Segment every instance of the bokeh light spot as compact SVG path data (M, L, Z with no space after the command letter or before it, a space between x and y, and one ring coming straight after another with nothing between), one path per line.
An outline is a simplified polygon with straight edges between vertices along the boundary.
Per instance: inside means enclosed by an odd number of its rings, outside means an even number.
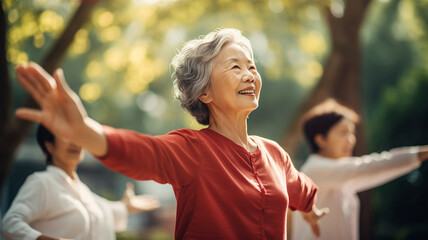
M82 85L79 91L79 94L82 99L88 102L93 102L99 99L101 95L101 88L99 84L95 83L86 83Z

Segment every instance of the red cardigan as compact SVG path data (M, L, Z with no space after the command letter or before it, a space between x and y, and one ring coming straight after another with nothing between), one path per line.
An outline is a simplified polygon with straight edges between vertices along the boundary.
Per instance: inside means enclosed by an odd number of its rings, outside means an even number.
M314 203L317 187L309 178L295 169L287 153L275 142L256 136L250 136L257 144L258 148L255 153L250 153L244 148L218 133L209 129L197 130L184 129L173 131L165 135L157 136L149 136L127 130L104 127L108 142L108 154L100 159L104 165L131 178L139 180L154 180L160 183L167 183L172 184L177 202L177 210L175 239L225 239L229 240L238 239L286 239L286 223L287 209L309 211Z

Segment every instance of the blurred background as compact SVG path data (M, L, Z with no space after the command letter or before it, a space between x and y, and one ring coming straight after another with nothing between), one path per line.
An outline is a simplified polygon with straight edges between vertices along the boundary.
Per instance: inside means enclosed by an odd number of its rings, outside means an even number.
M302 140L298 120L303 112L326 97L333 97L359 112L363 120L357 131L359 141L354 154L377 152L400 146L428 144L428 0L183 0L2 0L0 48L0 215L5 213L23 181L32 172L45 169L43 156L35 142L34 125L14 118L13 111L20 106L36 106L16 81L15 64L31 61L39 62L49 73L62 66L71 88L79 94L90 116L104 124L154 135L163 134L178 128L201 128L173 97L170 60L183 43L221 27L239 28L252 42L257 66L263 80L260 107L249 116L249 133L276 140L290 153L298 169L308 155L308 149ZM360 194L362 205L360 231L361 239L425 239L428 234L428 167L425 163L421 168L380 187ZM157 196L163 205L161 209L148 213L137 214L130 217L128 231L117 234L118 239L173 239L175 215L175 200L171 187L153 182L135 182L137 194L152 194ZM85 161L79 165L78 173L91 190L111 200L120 199L128 178L106 169L87 153Z

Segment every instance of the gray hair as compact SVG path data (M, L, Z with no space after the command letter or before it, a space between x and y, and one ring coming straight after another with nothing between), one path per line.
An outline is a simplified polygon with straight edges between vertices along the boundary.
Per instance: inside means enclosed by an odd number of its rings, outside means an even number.
M219 53L223 46L230 42L235 42L243 46L249 51L251 58L253 58L253 52L249 40L243 36L239 30L227 28L225 29L219 29L197 39L192 40L184 44L183 48L174 56L171 63L174 69L172 76L174 83L175 97L181 102L181 106L189 112L201 125L209 125L209 110L206 104L199 100L199 99L210 86L210 80L213 64L213 60Z

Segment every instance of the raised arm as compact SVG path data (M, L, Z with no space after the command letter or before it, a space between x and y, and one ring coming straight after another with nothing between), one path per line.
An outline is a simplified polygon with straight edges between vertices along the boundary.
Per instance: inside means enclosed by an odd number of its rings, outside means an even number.
M420 162L424 162L424 161L428 160L428 145L423 145L425 146L420 146L419 148L418 157Z
M60 136L80 145L96 156L104 156L107 152L107 141L103 133L102 125L88 117L81 101L76 93L71 90L65 80L63 72L60 68L51 76L41 67L35 63L17 65L16 69L18 76L18 81L39 105L41 109L18 108L16 112L17 117L42 124L47 128L56 136Z
M373 154L334 161L330 160L314 161L310 158L308 163L302 170L310 176L320 187L327 188L337 185L341 185L345 182L349 182L349 187L353 188L357 191L361 191L378 186L405 174L418 167L423 160L427 155L426 146L419 147L405 147L393 149L388 152L383 152L380 154Z

